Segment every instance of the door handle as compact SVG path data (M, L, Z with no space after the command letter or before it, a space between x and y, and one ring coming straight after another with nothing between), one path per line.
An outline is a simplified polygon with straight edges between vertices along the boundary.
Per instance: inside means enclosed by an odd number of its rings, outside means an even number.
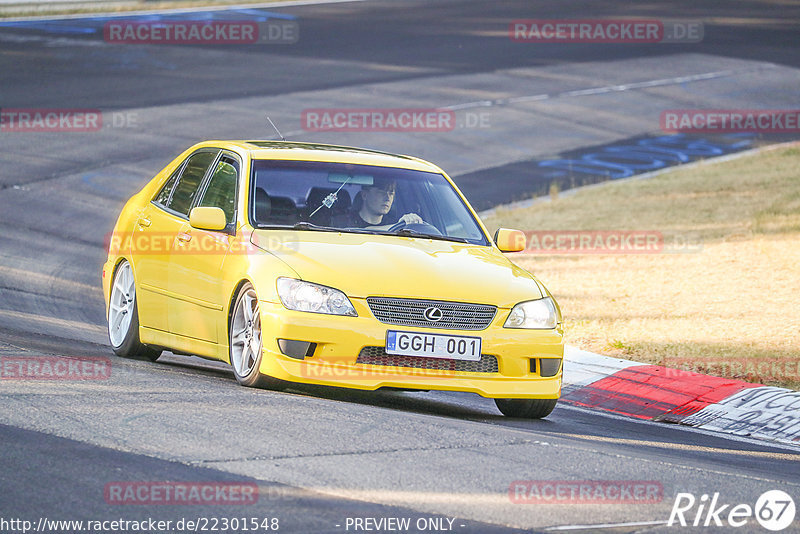
M185 233L180 233L182 234L178 234L177 238L180 242L184 243L189 242L192 238L191 234Z
M152 224L149 218L139 218L137 222L139 226L144 227L148 227Z

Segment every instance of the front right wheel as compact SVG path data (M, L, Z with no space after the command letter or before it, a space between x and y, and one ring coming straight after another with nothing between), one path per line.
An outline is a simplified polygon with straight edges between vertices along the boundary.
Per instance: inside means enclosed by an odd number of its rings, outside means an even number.
M533 419L537 419L544 418L552 412L557 403L557 399L495 399L496 406L506 417Z
M239 383L248 387L268 387L277 390L283 382L261 374L259 369L263 355L263 346L261 330L261 318L258 298L254 288L250 283L245 283L238 292L230 321L229 336L229 351L230 361L236 378Z

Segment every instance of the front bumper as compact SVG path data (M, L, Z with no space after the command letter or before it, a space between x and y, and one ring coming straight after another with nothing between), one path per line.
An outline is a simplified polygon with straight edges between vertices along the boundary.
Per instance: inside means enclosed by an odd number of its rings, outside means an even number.
M553 358L563 359L563 336L560 330L539 331L502 328L509 310L499 310L491 325L485 330L434 329L391 325L379 322L372 314L364 299L351 299L359 317L346 317L291 311L279 304L260 301L263 347L264 353L260 368L261 373L286 381L372 390L384 387L472 392L488 398L526 398L555 399L560 396L562 373L561 367L555 376L545 377L539 374L540 365L531 365L530 359ZM478 336L482 338L482 353L497 358L497 372L473 372L456 370L452 360L443 360L440 368L430 369L400 365L381 365L358 363L358 357L364 347L384 347L387 329L464 336ZM284 355L279 348L278 339L305 341L317 344L312 355L299 359ZM403 358L406 363L414 358Z

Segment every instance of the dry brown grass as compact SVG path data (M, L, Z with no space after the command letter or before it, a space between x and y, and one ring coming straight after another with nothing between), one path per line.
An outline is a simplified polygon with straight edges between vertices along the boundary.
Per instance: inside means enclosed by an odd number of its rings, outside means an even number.
M484 220L492 231L500 226L531 230L647 230L663 232L666 245L688 239L701 245L692 252L677 253L596 255L512 255L513 260L537 275L551 290L561 305L567 331L567 342L598 353L795 388L800 386L800 175L800 148L796 145L720 163L709 163L690 169L679 169L650 179L611 183L522 209L500 211Z

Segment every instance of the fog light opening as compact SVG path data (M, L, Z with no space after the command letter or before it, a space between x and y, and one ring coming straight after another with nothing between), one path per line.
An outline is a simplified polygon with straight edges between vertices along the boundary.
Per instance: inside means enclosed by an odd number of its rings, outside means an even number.
M529 371L532 375L537 373L537 361L539 361L535 358L531 358L530 360L529 358Z
M316 343L296 340L278 339L278 344L281 352L285 355L291 358L302 360L307 357L311 357L316 349Z
M552 377L557 375L561 367L562 358L540 358L539 361L540 372L540 376L545 377Z

